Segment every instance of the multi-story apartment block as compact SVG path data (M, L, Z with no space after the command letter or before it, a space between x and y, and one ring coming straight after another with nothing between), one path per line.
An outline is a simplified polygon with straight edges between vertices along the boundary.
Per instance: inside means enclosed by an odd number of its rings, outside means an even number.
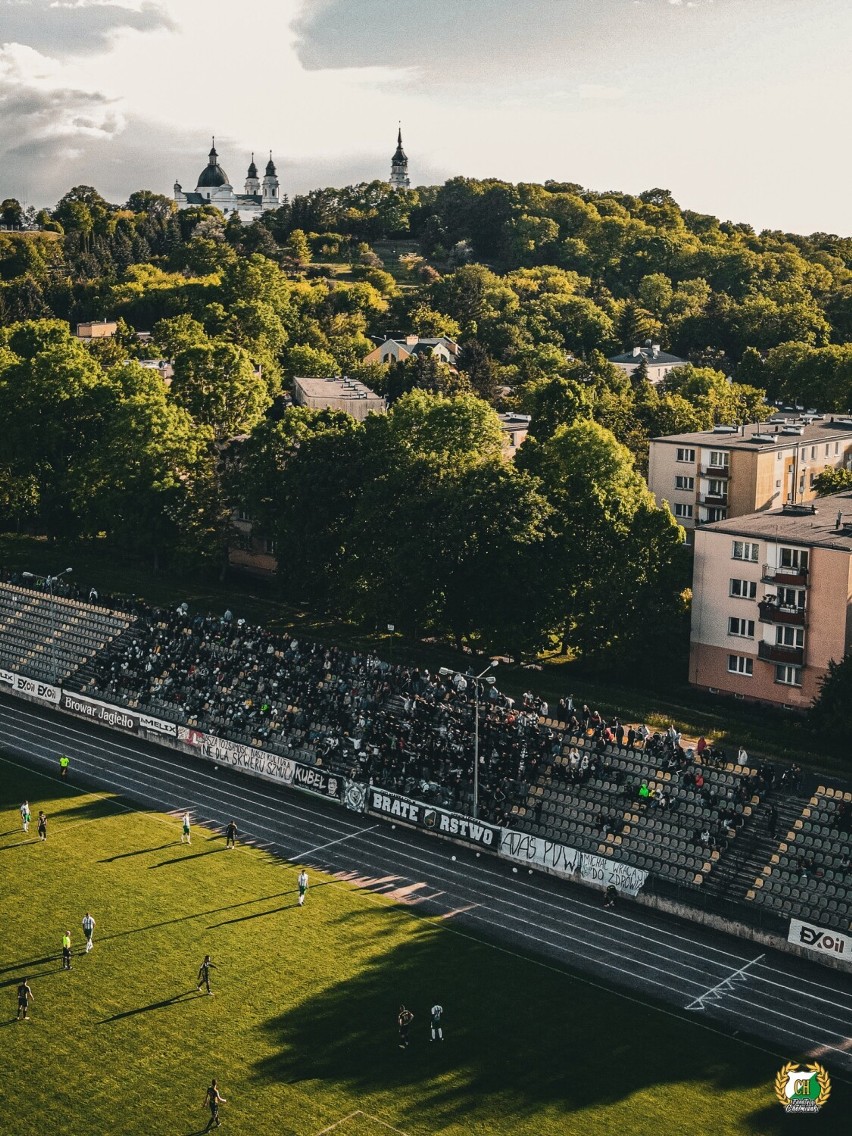
M805 709L819 693L819 682L832 659L840 661L852 645L852 491L819 498L813 505L792 504L703 526L696 531L689 680L695 686L744 698Z
M681 434L653 439L650 444L648 483L659 504L667 501L675 517L688 532L704 525L791 503L809 502L815 498L814 480L825 468L852 468L852 418L809 415L798 417L778 415L763 423L740 426L718 426L711 431Z

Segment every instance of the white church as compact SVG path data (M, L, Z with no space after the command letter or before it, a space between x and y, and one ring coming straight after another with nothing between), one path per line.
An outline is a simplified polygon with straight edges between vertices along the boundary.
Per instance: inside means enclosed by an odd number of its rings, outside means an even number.
M281 206L279 181L271 152L262 181L259 177L253 154L247 171L242 194L236 194L227 174L220 165L214 137L208 156L208 162L199 175L195 191L185 192L177 180L174 185L174 199L180 209L208 205L216 206L226 216L236 213L244 224L249 224L258 219L265 211L277 209ZM404 152L400 125L396 150L392 158L389 184L396 190L410 187L407 156Z
M271 153L262 182L259 178L253 155L244 183L244 193L236 194L228 176L219 163L214 139L208 158L208 164L201 170L194 192L185 192L177 181L174 186L174 198L179 208L183 209L196 206L212 205L221 210L225 216L236 213L244 224L248 224L260 217L263 212L280 208L279 182Z

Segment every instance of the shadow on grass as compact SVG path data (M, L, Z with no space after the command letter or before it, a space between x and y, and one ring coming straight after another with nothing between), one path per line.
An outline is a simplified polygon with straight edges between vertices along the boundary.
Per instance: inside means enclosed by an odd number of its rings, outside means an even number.
M190 861L190 860L218 853L224 850L224 847L208 850L184 856L180 856L151 865L148 865L149 869L155 869L163 866Z
M111 863L115 861L156 851L171 847L177 844L177 840L162 845L149 848L135 850L119 854L99 860L98 863Z
M773 1101L773 1083L781 1063L777 1056L732 1040L669 1013L664 1013L492 949L488 945L426 926L393 947L374 955L357 971L343 958L338 982L264 1023L274 1054L255 1063L254 1076L262 1083L291 1083L304 1080L341 1084L356 1097L393 1095L400 1108L398 1124L407 1129L428 1113L433 1132L460 1123L469 1131L489 1131L496 1117L526 1116L540 1108L561 1110L576 1128L585 1110L617 1105L640 1093L653 1094L669 1111L685 1115L684 1131L712 1131L720 1108L742 1126L736 1131L772 1136L790 1131L781 1108L748 1115L756 1101ZM395 1019L401 1002L415 1013L409 1050L399 1051ZM438 1001L444 1006L445 1045L432 1044L429 1038L429 1008ZM844 1115L844 1105L837 1099L836 1115ZM558 1131L552 1116L547 1131Z
M38 842L37 838L29 837L26 839L6 845L0 846L0 852L17 848Z
M168 926L216 914L282 897L292 893L291 890L262 897L258 897L213 909L188 914L135 928L99 935L98 941L102 942ZM18 968L9 967L10 970Z
M104 1024L160 1009L166 1008L184 1001L188 998L196 995L197 991L193 988L164 1000L117 1013L109 1017L99 1020L94 1024Z
M227 920L208 926L208 930L228 925L251 920L278 913L287 910L298 907L298 903L291 903L277 908L266 911L251 914ZM327 882L316 884L312 886L311 891L316 891L324 887L332 886L334 881L327 881ZM282 895L295 894L295 889L288 892L282 893ZM310 906L310 890L305 906Z
M29 959L0 968L0 974L5 974L10 972L23 970L23 968L40 966L56 960L60 955L52 955L34 959Z
M122 803L108 798L99 798L66 807L55 808L50 818L57 824L64 824L72 821L97 820L115 816L117 812L125 811Z

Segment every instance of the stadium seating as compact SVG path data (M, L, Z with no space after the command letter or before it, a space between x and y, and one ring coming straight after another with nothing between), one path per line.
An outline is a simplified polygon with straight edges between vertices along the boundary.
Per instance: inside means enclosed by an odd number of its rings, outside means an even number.
M131 622L130 617L93 605L78 602L15 585L0 583L0 667L38 680L61 683L80 666L92 659L113 639L124 632Z
M754 880L746 898L755 904L784 916L817 922L822 926L847 932L852 924L852 893L849 868L850 836L848 824L842 828L837 809L842 805L852 806L852 792L820 785Z

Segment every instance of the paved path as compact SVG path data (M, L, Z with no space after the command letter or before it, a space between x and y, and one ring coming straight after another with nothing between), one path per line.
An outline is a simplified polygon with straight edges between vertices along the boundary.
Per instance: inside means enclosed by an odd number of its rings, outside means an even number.
M728 1036L739 1037L776 1054L784 1061L807 1057L823 1062L852 1083L852 974L841 973L621 901L616 911L603 910L597 892L520 869L516 875L508 864L369 817L361 817L332 804L204 762L0 696L0 743L10 760L55 773L58 752L70 755L72 776L141 805L181 814L188 807L197 822L221 828L233 817L243 838L293 861L326 871L367 891L389 896L422 916L442 919L456 933L486 938L494 946L576 974L583 979Z

